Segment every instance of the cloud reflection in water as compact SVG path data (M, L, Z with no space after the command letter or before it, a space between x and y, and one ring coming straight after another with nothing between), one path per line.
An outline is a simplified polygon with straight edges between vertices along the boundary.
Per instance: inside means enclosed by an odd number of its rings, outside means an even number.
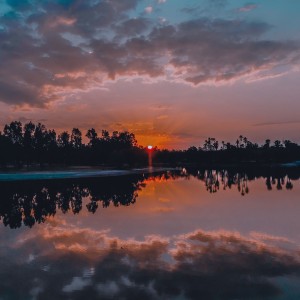
M29 231L18 240L13 246L1 249L0 287L7 299L16 299L20 297L28 299L81 299L85 297L92 299L175 299L246 299L273 299L284 292L276 282L278 278L293 276L298 279L300 272L300 261L299 252L295 250L286 250L282 247L275 246L262 241L278 240L285 244L287 239L256 233L249 237L245 237L235 232L218 231L214 232L199 230L183 235L166 238L158 236L147 236L143 241L125 240L111 236L108 231L97 231L72 227L54 227L48 225L44 227L39 227L35 233ZM13 288L16 282L21 282L17 289Z

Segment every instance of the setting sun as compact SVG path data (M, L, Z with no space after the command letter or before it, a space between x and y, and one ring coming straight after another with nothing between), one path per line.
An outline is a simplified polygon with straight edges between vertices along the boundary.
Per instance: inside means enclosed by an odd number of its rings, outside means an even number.
M148 147L148 150L152 150L153 148L153 146L152 145L148 145L147 149Z

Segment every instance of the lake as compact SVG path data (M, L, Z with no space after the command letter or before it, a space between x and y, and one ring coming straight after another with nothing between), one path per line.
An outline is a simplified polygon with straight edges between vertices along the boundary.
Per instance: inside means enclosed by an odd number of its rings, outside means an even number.
M184 169L177 170L155 170L151 173L142 171L87 176L57 176L50 178L36 175L23 181L21 176L0 174L0 233L0 299L219 299L300 299L300 191L300 168L283 168L211 170Z

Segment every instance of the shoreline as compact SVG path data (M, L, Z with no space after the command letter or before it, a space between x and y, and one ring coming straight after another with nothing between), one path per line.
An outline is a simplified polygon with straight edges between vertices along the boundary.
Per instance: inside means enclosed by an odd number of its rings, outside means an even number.
M107 177L111 177L131 175L142 174L148 174L179 170L178 168L156 167L141 168L131 169L112 169L92 168L88 168L80 167L82 168L77 168L58 170L48 170L30 171L4 172L0 171L0 182L17 181L31 181L40 180L77 179L84 178Z
M300 168L300 161L294 161L296 162L284 163L260 163L254 162L214 164L214 163L195 164L189 163L180 163L176 166L165 164L159 164L151 167L129 168L130 167L122 168L116 168L112 166L56 166L39 168L35 166L23 168L22 169L10 168L0 169L0 182L11 181L24 181L47 180L73 179L103 177L111 177L131 175L156 173L170 171L178 171L185 168L214 170L227 169L250 170L254 168L257 169L296 169Z

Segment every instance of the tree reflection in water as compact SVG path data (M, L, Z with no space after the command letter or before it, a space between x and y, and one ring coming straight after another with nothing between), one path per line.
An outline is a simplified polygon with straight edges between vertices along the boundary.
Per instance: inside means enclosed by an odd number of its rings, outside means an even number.
M215 193L222 188L223 190L230 189L235 185L243 197L250 192L249 186L248 185L249 181L253 181L257 179L264 178L266 183L267 189L271 191L274 187L278 190L282 190L284 186L288 190L293 190L293 185L292 180L299 180L300 176L300 170L296 168L285 169L282 168L278 169L274 169L238 170L234 169L228 170L220 169L222 170L186 170L181 174L185 174L186 177L193 176L197 178L205 183L206 190L211 193Z
M163 178L167 180L171 178L176 179L177 174L168 172L167 173L152 175L138 175L114 177L79 179L75 180L45 181L9 182L0 182L0 217L3 221L4 225L13 228L17 228L23 225L31 227L36 223L43 223L47 217L56 215L57 209L64 213L71 211L77 215L82 209L83 199L87 198L90 202L86 205L88 212L95 213L100 205L104 208L108 207L112 205L116 207L121 206L128 206L135 203L138 196L138 191L145 187L145 182L150 179L159 179Z
M207 170L185 169L182 170L170 171L162 173L149 175L141 174L126 176L99 178L88 178L82 179L16 182L0 182L0 218L5 226L12 228L18 228L24 225L30 227L37 223L44 223L47 217L56 215L57 209L64 213L71 211L76 215L83 209L83 198L89 201L86 205L87 210L91 213L95 213L99 207L107 208L111 205L116 207L121 206L128 206L134 204L138 196L138 192L146 186L147 181L152 180L174 180L180 178L190 179L195 178L203 182L208 192L215 193L221 189L225 190L236 187L243 197L250 192L248 183L259 178L264 178L268 190L276 189L281 190L284 186L288 191L293 188L292 180L298 180L300 173L298 169L256 170L249 170L245 171L235 170Z

